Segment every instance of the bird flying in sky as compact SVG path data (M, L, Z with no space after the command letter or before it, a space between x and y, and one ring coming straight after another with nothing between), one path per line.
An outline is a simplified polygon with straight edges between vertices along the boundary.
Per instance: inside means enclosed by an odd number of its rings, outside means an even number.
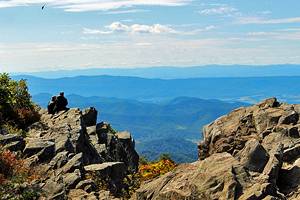
M45 3L42 7L42 11L44 9L46 4Z

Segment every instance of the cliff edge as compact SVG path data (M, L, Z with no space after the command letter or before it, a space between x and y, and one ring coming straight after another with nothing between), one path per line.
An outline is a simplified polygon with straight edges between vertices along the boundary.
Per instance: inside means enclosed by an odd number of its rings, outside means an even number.
M127 186L122 182L126 175L137 172L139 157L135 150L134 141L129 132L115 132L108 123L102 122L97 124L97 112L94 108L90 108L83 111L79 109L74 108L67 111L62 111L55 115L50 115L44 110L40 110L41 120L31 125L28 129L27 137L24 138L19 135L7 134L0 134L0 143L4 148L15 152L19 152L25 160L25 164L32 168L36 168L40 177L33 183L42 189L42 194L48 199L80 199L84 198L95 199L115 199L113 198ZM99 188L99 181L105 181L103 188Z
M198 146L199 152L199 161L189 164L184 164L179 166L173 171L153 181L144 184L136 193L133 199L196 199L236 199L249 200L262 199L266 200L277 199L300 199L300 138L299 134L300 124L299 118L300 110L300 105L291 105L278 102L276 98L271 98L250 107L237 109L226 115L219 118L203 128L204 140L200 142Z

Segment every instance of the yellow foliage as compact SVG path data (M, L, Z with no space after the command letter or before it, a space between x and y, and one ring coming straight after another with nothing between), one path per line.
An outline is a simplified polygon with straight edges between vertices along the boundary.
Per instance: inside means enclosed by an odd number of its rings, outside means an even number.
M164 159L163 159L156 162L145 164L141 164L139 167L139 172L141 179L141 181L144 181L149 180L162 175L173 170L176 166L176 165L172 160Z

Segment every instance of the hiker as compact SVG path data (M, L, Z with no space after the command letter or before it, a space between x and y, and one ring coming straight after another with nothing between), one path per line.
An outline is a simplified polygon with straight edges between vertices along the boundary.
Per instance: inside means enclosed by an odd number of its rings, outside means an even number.
M60 95L56 97L56 101L55 112L63 111L64 110L68 110L68 108L66 106L68 105L68 101L67 100L64 96L64 92L60 92Z
M49 102L47 107L48 109L48 114L55 114L56 111L55 110L57 97L56 96L52 96L51 100Z

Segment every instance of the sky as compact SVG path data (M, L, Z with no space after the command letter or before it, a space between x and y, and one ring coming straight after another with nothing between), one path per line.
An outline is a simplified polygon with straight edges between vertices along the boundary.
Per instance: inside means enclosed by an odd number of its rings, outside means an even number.
M249 1L243 0L104 0L0 0L0 72L24 72L69 69L104 68L126 68L164 66L197 66L213 64L221 64L225 65L236 64L259 65L288 63L293 64L300 64L300 0L253 0Z

